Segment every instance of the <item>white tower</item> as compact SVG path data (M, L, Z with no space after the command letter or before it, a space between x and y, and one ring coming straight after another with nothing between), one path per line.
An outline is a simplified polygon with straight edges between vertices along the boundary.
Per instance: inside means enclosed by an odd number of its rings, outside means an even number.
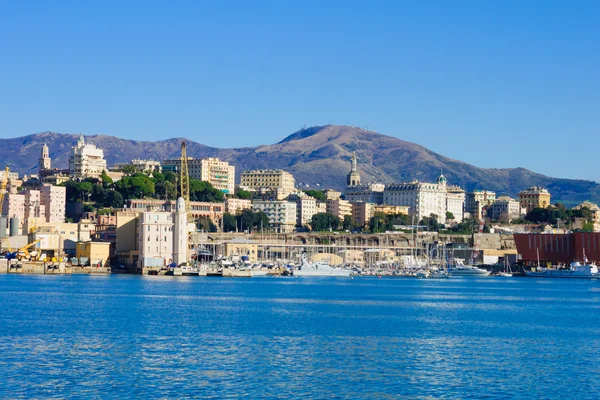
M51 160L49 154L49 149L48 147L45 143L42 148L41 156L39 160L39 165L38 165L40 176L41 176L42 171L49 170L51 169Z
M179 265L188 261L187 259L188 243L187 220L187 213L184 198L178 197L176 204L176 211L173 215L174 224L173 241L173 262Z

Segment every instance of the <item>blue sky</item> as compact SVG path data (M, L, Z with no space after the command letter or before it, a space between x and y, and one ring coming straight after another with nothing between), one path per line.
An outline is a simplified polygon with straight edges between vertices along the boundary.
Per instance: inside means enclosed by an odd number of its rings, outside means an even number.
M0 137L14 137L49 130L66 133L105 134L148 141L183 136L215 147L233 147L275 143L305 125L341 124L356 125L418 143L444 155L484 167L524 167L552 176L600 180L598 157L600 135L600 1L274 1L270 2L234 1L0 1Z

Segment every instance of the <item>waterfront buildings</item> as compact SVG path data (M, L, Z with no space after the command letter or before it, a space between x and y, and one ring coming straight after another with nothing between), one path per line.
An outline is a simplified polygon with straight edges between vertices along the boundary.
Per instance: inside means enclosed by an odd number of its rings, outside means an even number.
M261 211L265 213L269 219L269 223L281 233L292 232L296 226L297 216L297 207L295 202L285 201L253 201L252 205L253 211Z
M66 188L44 184L38 189L27 189L17 193L10 193L5 196L5 200L2 206L2 215L19 218L21 228L26 220L30 220L28 225L32 226L36 223L48 222L49 223L60 223L65 221L66 195ZM31 221L36 221L34 224Z
M192 218L209 217L216 226L220 226L225 208L225 203L198 202L192 201L190 203L189 212ZM127 202L127 208L131 211L136 211L140 212L149 211L156 211L175 212L176 206L176 202L175 200L145 199L129 199Z
M71 177L75 179L95 178L99 178L103 171L107 170L106 163L103 150L92 144L86 144L82 134L77 143L73 148L69 160L69 169Z
M179 198L176 202L175 210L173 212L165 211L150 211L142 212L139 218L138 241L139 256L138 263L138 267L156 267L164 266L174 263L177 265L187 262L188 239L187 220L187 215L184 198Z
M496 199L496 193L491 191L483 190L473 190L475 191L466 194L465 200L465 204L464 209L467 214L472 217L480 220L484 217L483 212L487 207L494 203Z
M188 157L187 161L189 177L210 183L215 188L226 194L233 194L235 190L235 167L227 162L216 158L197 159ZM162 162L162 168L164 172L168 171L179 174L181 167L181 159L170 159Z
M550 206L551 196L547 189L535 186L522 191L519 193L520 203L521 207L525 209L527 214L528 213L535 208L546 208Z

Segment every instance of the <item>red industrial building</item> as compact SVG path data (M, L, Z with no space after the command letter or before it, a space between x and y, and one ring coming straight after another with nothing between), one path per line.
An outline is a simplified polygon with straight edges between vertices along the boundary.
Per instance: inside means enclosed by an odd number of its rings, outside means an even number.
M518 252L524 262L537 262L539 253L539 262L565 263L567 264L574 261L584 262L586 257L588 261L600 263L600 233L568 233L566 234L514 234L514 238Z

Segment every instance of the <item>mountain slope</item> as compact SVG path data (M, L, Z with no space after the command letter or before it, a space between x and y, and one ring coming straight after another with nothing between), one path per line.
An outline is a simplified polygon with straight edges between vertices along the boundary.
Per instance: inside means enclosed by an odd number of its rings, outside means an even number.
M234 149L217 149L186 139L176 138L153 142L127 140L105 135L89 136L85 139L104 149L108 165L140 158L159 160L179 157L181 140L186 140L188 157L219 157L235 165L238 176L241 171L249 169L281 168L293 173L298 184L343 189L346 175L349 171L352 152L356 151L359 169L363 183L374 181L388 183L414 180L433 181L442 169L450 184L461 185L465 190L488 189L501 194L517 195L520 190L535 185L547 187L553 195L553 201L563 201L572 204L587 200L600 202L600 185L591 181L551 178L522 168L500 169L484 169L437 154L417 144L354 127L329 125L304 129L294 133L276 144ZM0 153L5 164L20 173L35 173L42 145L46 143L49 147L54 167L66 168L71 147L75 145L78 135L46 132L13 139L0 139Z

